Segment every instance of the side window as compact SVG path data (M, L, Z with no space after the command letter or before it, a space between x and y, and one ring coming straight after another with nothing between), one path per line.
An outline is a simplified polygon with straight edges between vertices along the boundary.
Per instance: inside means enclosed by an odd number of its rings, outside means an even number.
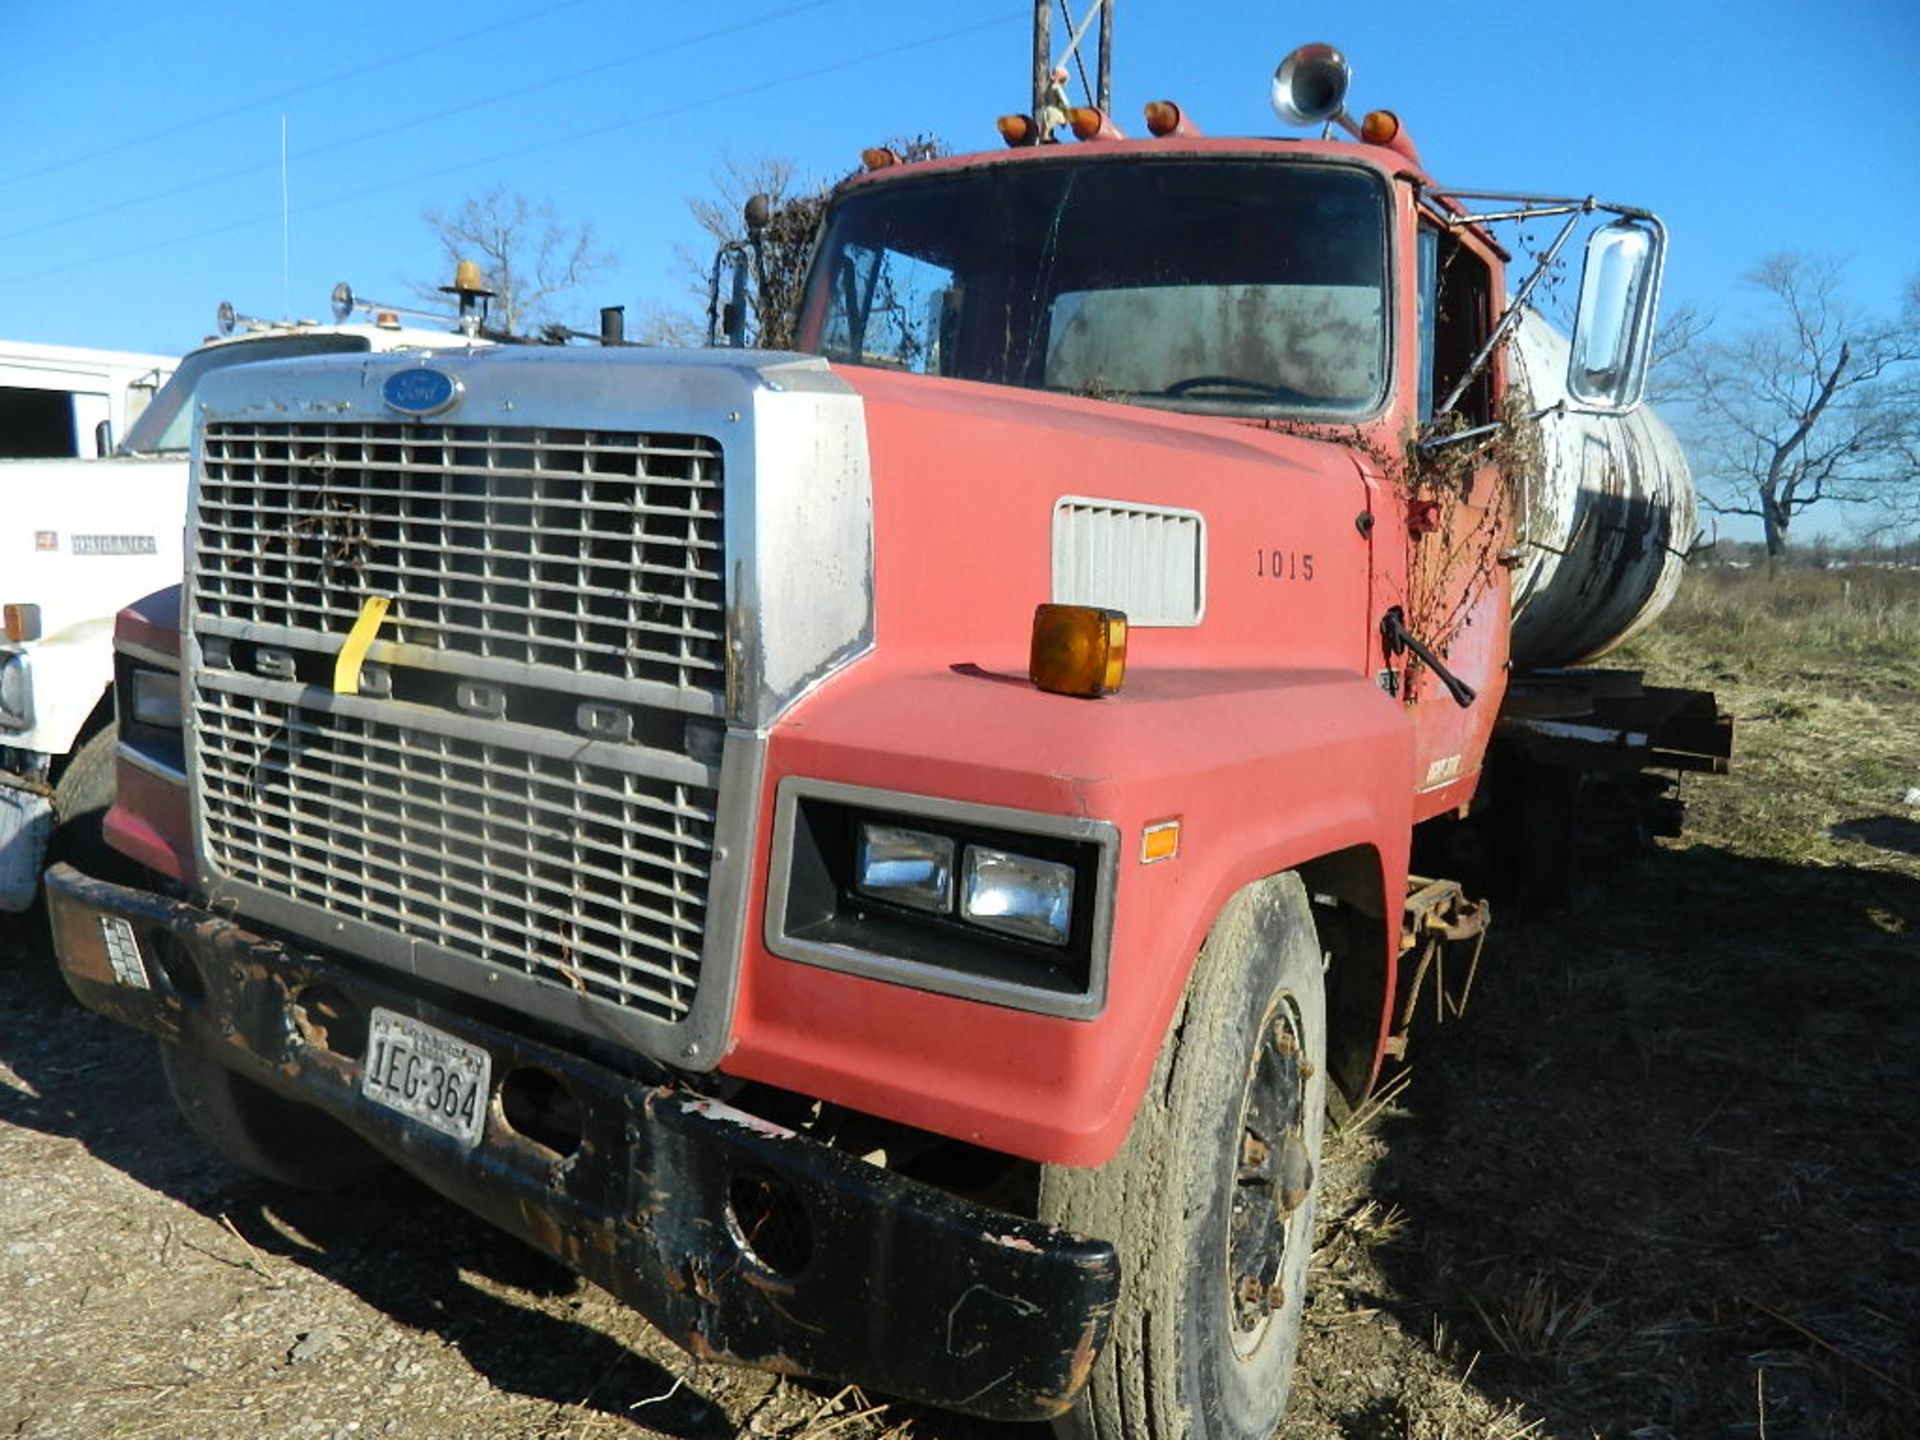
M905 252L849 246L838 260L822 330L822 351L829 359L920 373L943 374L943 359L950 348L959 294L950 269Z
M1420 356L1419 418L1422 423L1432 420L1435 408L1450 394L1488 337L1491 280L1486 264L1451 233L1423 220L1418 237L1418 297ZM1456 408L1467 427L1489 423L1492 418L1492 387L1490 369L1483 367L1466 389Z

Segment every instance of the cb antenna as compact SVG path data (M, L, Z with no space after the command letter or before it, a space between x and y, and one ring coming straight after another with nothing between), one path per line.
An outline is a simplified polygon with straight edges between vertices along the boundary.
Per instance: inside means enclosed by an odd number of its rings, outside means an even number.
M1113 25L1113 0L1092 0L1079 24L1073 26L1069 0L1057 0L1072 29L1067 47L1057 62L1052 58L1051 45L1052 0L1035 0L1032 115L1040 138L1045 141L1055 129L1068 123L1065 87L1070 61L1080 65L1083 88L1091 89L1091 102L1104 114L1110 114L1111 72ZM1079 48L1096 16L1099 20L1097 75L1097 86L1088 87L1084 61L1079 58Z

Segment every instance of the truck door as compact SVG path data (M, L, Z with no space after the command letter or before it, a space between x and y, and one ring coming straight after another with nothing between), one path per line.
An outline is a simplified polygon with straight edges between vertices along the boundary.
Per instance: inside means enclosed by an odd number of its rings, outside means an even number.
M1501 465L1502 441L1468 440L1423 452L1408 476L1406 629L1476 694L1464 707L1429 668L1409 652L1397 657L1402 695L1416 726L1414 789L1431 799L1417 811L1424 817L1462 801L1470 792L1504 690L1509 606L1507 573L1499 554L1510 542L1511 520ZM1419 326L1419 417L1423 433L1437 437L1490 425L1497 417L1505 374L1500 355L1473 377L1450 412L1435 417L1491 333L1500 296L1497 265L1475 243L1450 228L1423 217L1417 230L1417 283Z

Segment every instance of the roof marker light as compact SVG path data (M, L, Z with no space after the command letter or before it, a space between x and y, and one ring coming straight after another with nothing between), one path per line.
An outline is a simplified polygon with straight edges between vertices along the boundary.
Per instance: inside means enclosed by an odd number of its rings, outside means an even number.
M891 147L867 147L862 152L862 160L865 169L870 172L901 164L901 157Z
M1390 145L1401 133L1400 121L1394 112L1382 109L1368 112L1361 123L1361 139L1366 143L1378 145Z
M1024 114L1008 114L997 118L997 127L1005 143L1011 147L1029 146L1037 143L1038 137L1037 127L1032 117Z
M1177 103L1169 100L1160 100L1147 103L1145 109L1145 119L1148 130L1156 138L1196 136L1202 133L1191 122Z
M1105 113L1096 107L1075 107L1068 114L1069 125L1076 139L1083 141L1106 141L1121 140L1126 138Z

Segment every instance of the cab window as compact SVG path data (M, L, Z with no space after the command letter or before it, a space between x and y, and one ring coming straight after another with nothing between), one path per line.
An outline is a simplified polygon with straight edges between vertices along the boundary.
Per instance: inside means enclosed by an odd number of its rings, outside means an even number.
M1423 219L1418 236L1417 308L1420 346L1418 412L1422 425L1433 420L1436 408L1456 386L1489 335L1491 280L1488 265L1452 232ZM1492 383L1490 367L1482 367L1454 408L1468 427L1492 421Z

